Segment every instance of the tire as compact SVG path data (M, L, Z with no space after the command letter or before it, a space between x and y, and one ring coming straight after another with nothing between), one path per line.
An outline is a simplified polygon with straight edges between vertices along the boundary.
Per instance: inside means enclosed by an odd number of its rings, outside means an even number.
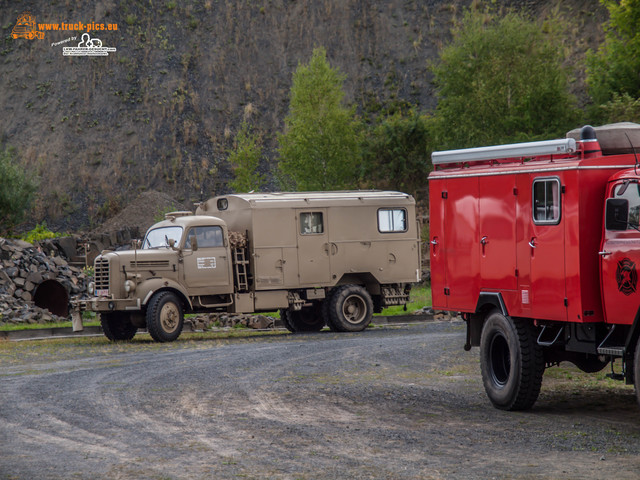
M317 303L310 307L306 307L299 311L283 310L286 321L282 321L290 332L319 332L325 325L325 319L323 318L321 304Z
M372 299L368 292L361 286L357 285L344 285L339 287L333 292L328 300L327 311L327 322L331 329L335 331L350 332L356 332L364 330L371 322L373 310L373 304Z
M329 307L331 303L331 299L336 290L331 290L327 295L327 296L321 305L321 314L324 320L326 325L329 327L332 332L338 332L340 331L336 325L333 322L329 314Z
M167 291L163 291L153 296L148 305L146 315L147 328L152 338L158 342L170 342L176 340L179 336L182 330L184 322L184 317L181 303L175 294Z
M531 408L537 399L540 391L545 366L543 351L536 341L535 329L531 321L506 317L498 312L493 312L487 318L483 326L480 345L481 365L483 383L487 394L494 407L504 410L526 410Z
M106 312L100 314L100 321L103 332L110 341L128 341L132 339L137 331L137 327L132 324L129 314L122 312Z
M288 313L288 309L280 309L279 312L280 318L286 329L290 332L294 333L294 330L289 321Z
M640 380L640 337L636 345L636 349L634 355L633 367L634 383L635 393L638 404L640 407L640 384L639 386Z

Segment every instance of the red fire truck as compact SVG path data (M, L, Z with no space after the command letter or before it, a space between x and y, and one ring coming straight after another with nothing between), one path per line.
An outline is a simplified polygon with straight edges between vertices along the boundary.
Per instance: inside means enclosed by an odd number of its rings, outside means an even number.
M640 263L640 124L622 123L595 128L588 126L569 132L566 139L437 152L431 157L435 168L429 177L430 199L430 253L433 305L436 309L461 312L467 324L466 350L479 346L484 389L495 407L506 410L531 409L539 394L544 369L566 360L586 372L597 372L611 364L611 376L631 384L640 376L640 289L637 270ZM636 394L640 403L640 386L636 385Z

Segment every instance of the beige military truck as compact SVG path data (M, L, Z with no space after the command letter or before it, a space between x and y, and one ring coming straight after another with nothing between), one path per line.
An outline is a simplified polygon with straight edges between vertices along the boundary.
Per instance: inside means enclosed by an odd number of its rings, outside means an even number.
M199 205L196 212L174 212L148 230L140 247L127 251L104 252L94 260L95 280L90 286L91 299L79 302L78 309L99 312L104 334L111 340L130 340L139 328L147 328L154 340L161 342L173 341L181 334L184 313L217 312L244 313L279 310L284 324L291 332L318 331L327 325L334 331L362 331L371 322L372 314L389 305L402 305L407 302L411 283L420 281L420 247L414 200L410 195L391 191L345 191L334 192L234 194L215 197Z

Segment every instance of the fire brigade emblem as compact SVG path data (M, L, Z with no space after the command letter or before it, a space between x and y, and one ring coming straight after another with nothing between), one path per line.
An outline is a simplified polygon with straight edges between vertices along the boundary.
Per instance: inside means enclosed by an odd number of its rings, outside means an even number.
M630 295L636 292L636 289L638 277L635 264L628 258L624 258L618 262L616 274L616 278L619 291L625 295Z

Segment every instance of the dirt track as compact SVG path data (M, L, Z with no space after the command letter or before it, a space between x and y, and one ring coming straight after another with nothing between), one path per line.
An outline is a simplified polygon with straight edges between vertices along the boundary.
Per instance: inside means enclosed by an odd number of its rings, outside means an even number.
M433 323L397 328L371 329L363 333L266 336L245 340L188 340L188 335L172 345L156 345L140 339L133 345L108 345L99 340L76 340L72 343L35 342L14 346L0 343L0 479L100 479L137 478L160 479L259 478L306 479L318 478L457 479L515 478L636 479L640 470L640 416L632 388L567 369L546 372L540 399L531 412L511 413L495 410L485 397L479 374L477 350L463 352L464 328L461 324Z

